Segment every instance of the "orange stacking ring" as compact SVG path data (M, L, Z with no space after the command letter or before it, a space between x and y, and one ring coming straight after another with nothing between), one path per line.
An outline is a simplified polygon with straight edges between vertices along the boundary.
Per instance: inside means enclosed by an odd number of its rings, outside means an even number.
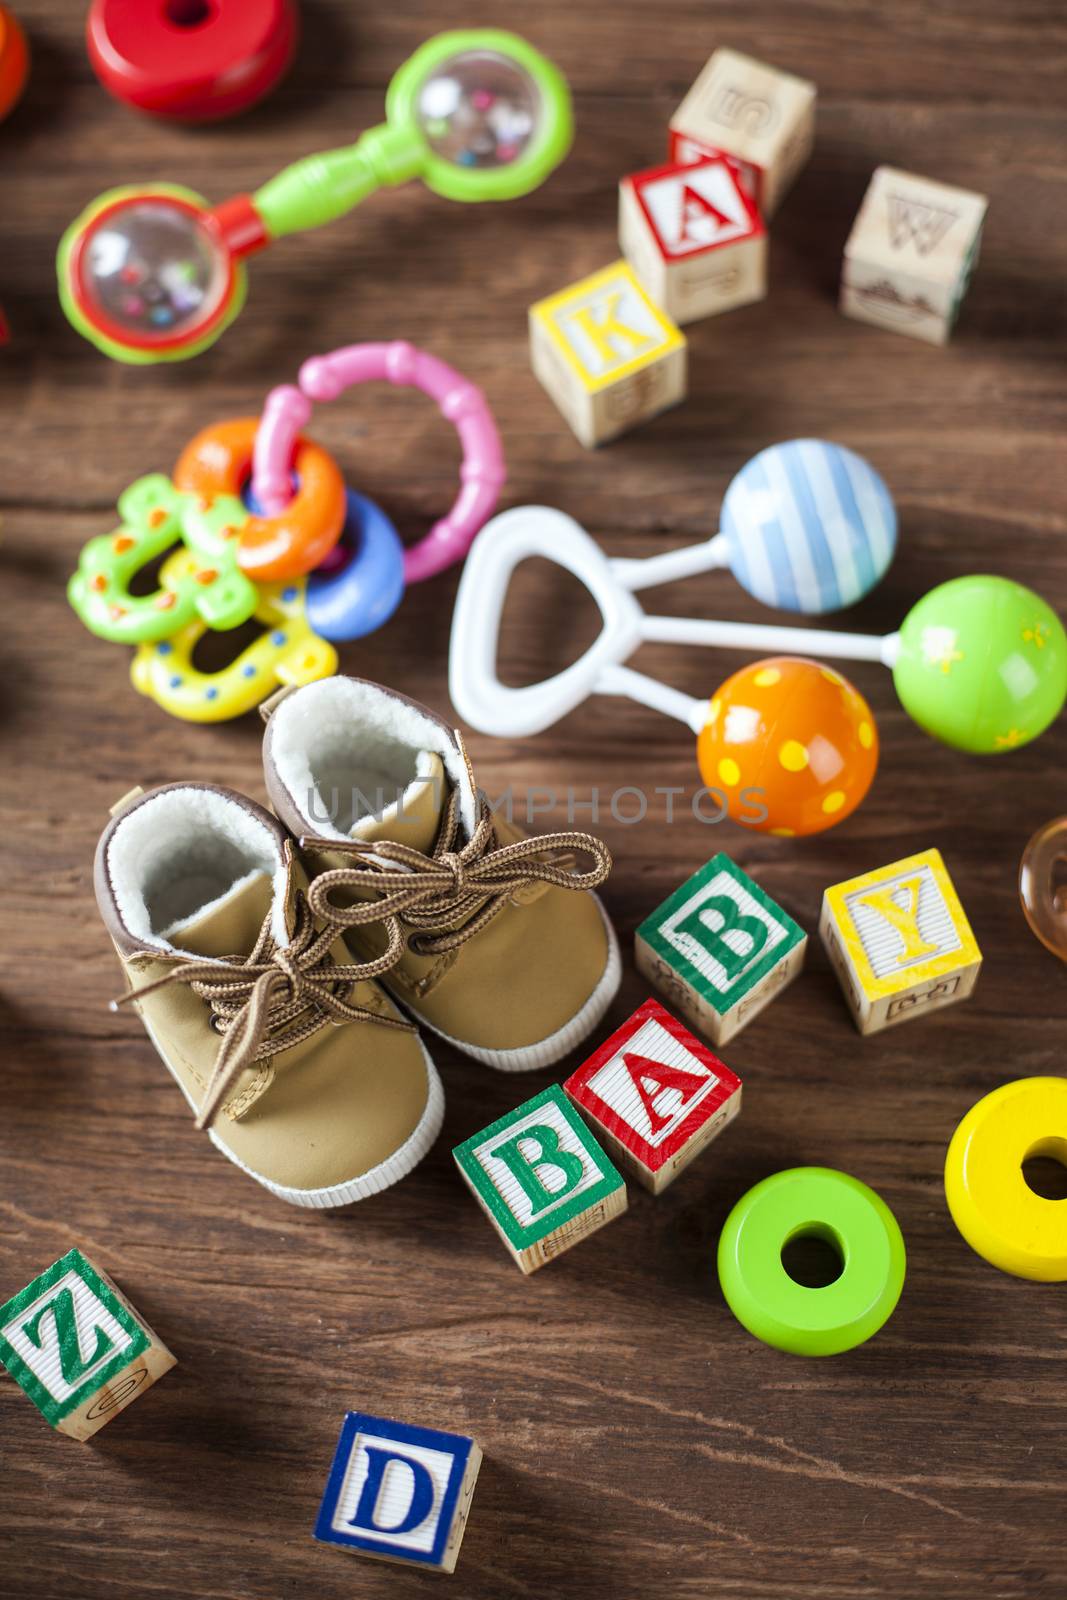
M239 532L237 562L242 571L255 581L274 581L301 576L318 567L340 538L346 515L345 485L339 469L330 454L307 439L297 438L292 465L298 483L291 502L275 516L250 513ZM210 498L221 495L240 496L251 475L254 445L260 417L223 420L201 431L183 451L173 475L176 488Z

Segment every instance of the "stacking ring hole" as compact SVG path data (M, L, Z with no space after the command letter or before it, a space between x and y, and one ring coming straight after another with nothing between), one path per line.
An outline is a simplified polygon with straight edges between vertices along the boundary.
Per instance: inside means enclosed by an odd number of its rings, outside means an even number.
M825 1223L803 1224L791 1233L782 1246L781 1257L783 1267L788 1276L800 1286L813 1289L828 1287L841 1277L845 1264L845 1251L843 1242L835 1230Z
M1027 1153L1022 1162L1022 1172L1024 1180L1033 1193L1046 1200L1061 1201L1067 1200L1067 1138L1053 1136L1036 1142Z
M211 18L214 9L208 0L166 0L165 13L167 19L173 26L184 29L189 29L200 26Z

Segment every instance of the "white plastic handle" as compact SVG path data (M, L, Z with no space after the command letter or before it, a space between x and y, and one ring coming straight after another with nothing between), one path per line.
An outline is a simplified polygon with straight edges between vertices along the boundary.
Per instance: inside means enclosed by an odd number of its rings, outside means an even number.
M476 730L499 737L523 737L545 730L595 692L612 692L611 668L623 663L641 641L643 617L639 604L613 574L610 562L584 529L565 512L542 506L525 506L506 511L490 520L475 539L464 568L453 615L449 667L449 694L460 717ZM601 632L583 656L556 675L537 684L514 689L501 683L497 674L497 652L502 611L513 572L522 560L536 556L555 562L584 584L598 605L604 623Z

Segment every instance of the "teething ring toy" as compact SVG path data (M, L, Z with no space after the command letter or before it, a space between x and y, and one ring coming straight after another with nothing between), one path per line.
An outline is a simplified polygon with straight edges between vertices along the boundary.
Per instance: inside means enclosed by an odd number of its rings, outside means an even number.
M1029 928L1051 953L1067 962L1067 903L1062 889L1056 887L1055 876L1058 867L1067 867L1067 818L1061 817L1048 822L1031 837L1022 856L1019 875L1019 893Z
M391 521L374 502L350 490L347 494L348 513L338 550L343 548L346 556L337 570L315 572L307 580L306 608L309 622L316 633L334 642L351 640L365 636L383 625L398 607L404 592L404 547Z
M140 110L171 120L195 122L225 118L252 106L277 84L291 61L298 31L295 6L288 0L154 0L93 0L86 23L89 60L102 85L116 98Z
M146 595L132 595L129 587L135 574L181 539L190 498L177 492L163 474L150 474L128 487L117 501L122 526L110 534L91 539L81 550L78 569L68 584L68 600L87 628L98 636L114 642L131 644L162 639L199 617L209 628L228 629L240 625L252 615L257 603L256 586L236 568L233 545L212 528L212 518L201 518L199 545L189 562L168 567L173 579ZM225 526L226 503L220 499L213 509L213 518ZM241 508L233 500L229 516Z
M1036 1157L1052 1157L1067 1164L1067 1078L1039 1077L1007 1083L983 1098L963 1118L950 1141L945 1164L945 1192L951 1216L964 1239L978 1254L1002 1271L1037 1281L1067 1281L1067 1201L1044 1199L1030 1188L1022 1172L1023 1162Z
M884 1325L899 1300L905 1276L906 1248L895 1217L880 1196L855 1178L827 1168L807 1167L782 1171L756 1185L733 1207L720 1236L717 1259L720 1284L731 1311L741 1324L762 1342L796 1355L821 1356L841 1353L865 1342ZM810 1288L797 1283L786 1270L781 1253L790 1241L801 1236L821 1237L832 1245L843 1261L840 1276L826 1287Z
M278 581L306 574L317 566L339 539L345 519L346 504L343 479L331 455L310 441L297 438L295 429L278 430L279 451L283 450L287 473L290 461L297 480L296 490L278 512L249 516L230 530L236 541L238 567L256 581ZM252 417L225 421L206 428L187 445L175 467L175 487L201 496L203 513L210 511L216 495L240 496L250 476L259 418ZM199 522L194 511L187 520L188 537L194 543L199 535Z
M304 614L304 580L261 585L254 617L265 626L263 633L228 665L215 673L202 673L192 663L193 652L209 628L201 619L192 621L161 642L140 644L130 668L134 688L157 702L166 712L187 721L214 722L232 719L256 707L280 685L302 685L333 674L337 667L336 650L312 631ZM179 550L162 565L161 578L166 586L176 586L197 557L185 550Z
M389 343L356 344L304 362L299 372L299 387L282 385L268 396L256 441L253 483L254 496L267 512L281 513L291 492L286 443L310 419L311 401L331 401L355 385L375 380L418 389L436 401L443 416L455 426L463 450L460 491L452 507L416 545L404 551L404 582L421 582L461 560L495 506L505 474L500 437L482 392L448 364L402 340Z

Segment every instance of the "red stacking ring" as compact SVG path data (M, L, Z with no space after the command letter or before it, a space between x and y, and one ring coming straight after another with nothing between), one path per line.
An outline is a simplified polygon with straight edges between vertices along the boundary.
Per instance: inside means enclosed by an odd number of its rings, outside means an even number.
M93 0L86 25L89 61L104 87L115 97L139 109L164 118L193 122L221 119L243 111L265 96L280 80L293 57L298 31L295 0Z

